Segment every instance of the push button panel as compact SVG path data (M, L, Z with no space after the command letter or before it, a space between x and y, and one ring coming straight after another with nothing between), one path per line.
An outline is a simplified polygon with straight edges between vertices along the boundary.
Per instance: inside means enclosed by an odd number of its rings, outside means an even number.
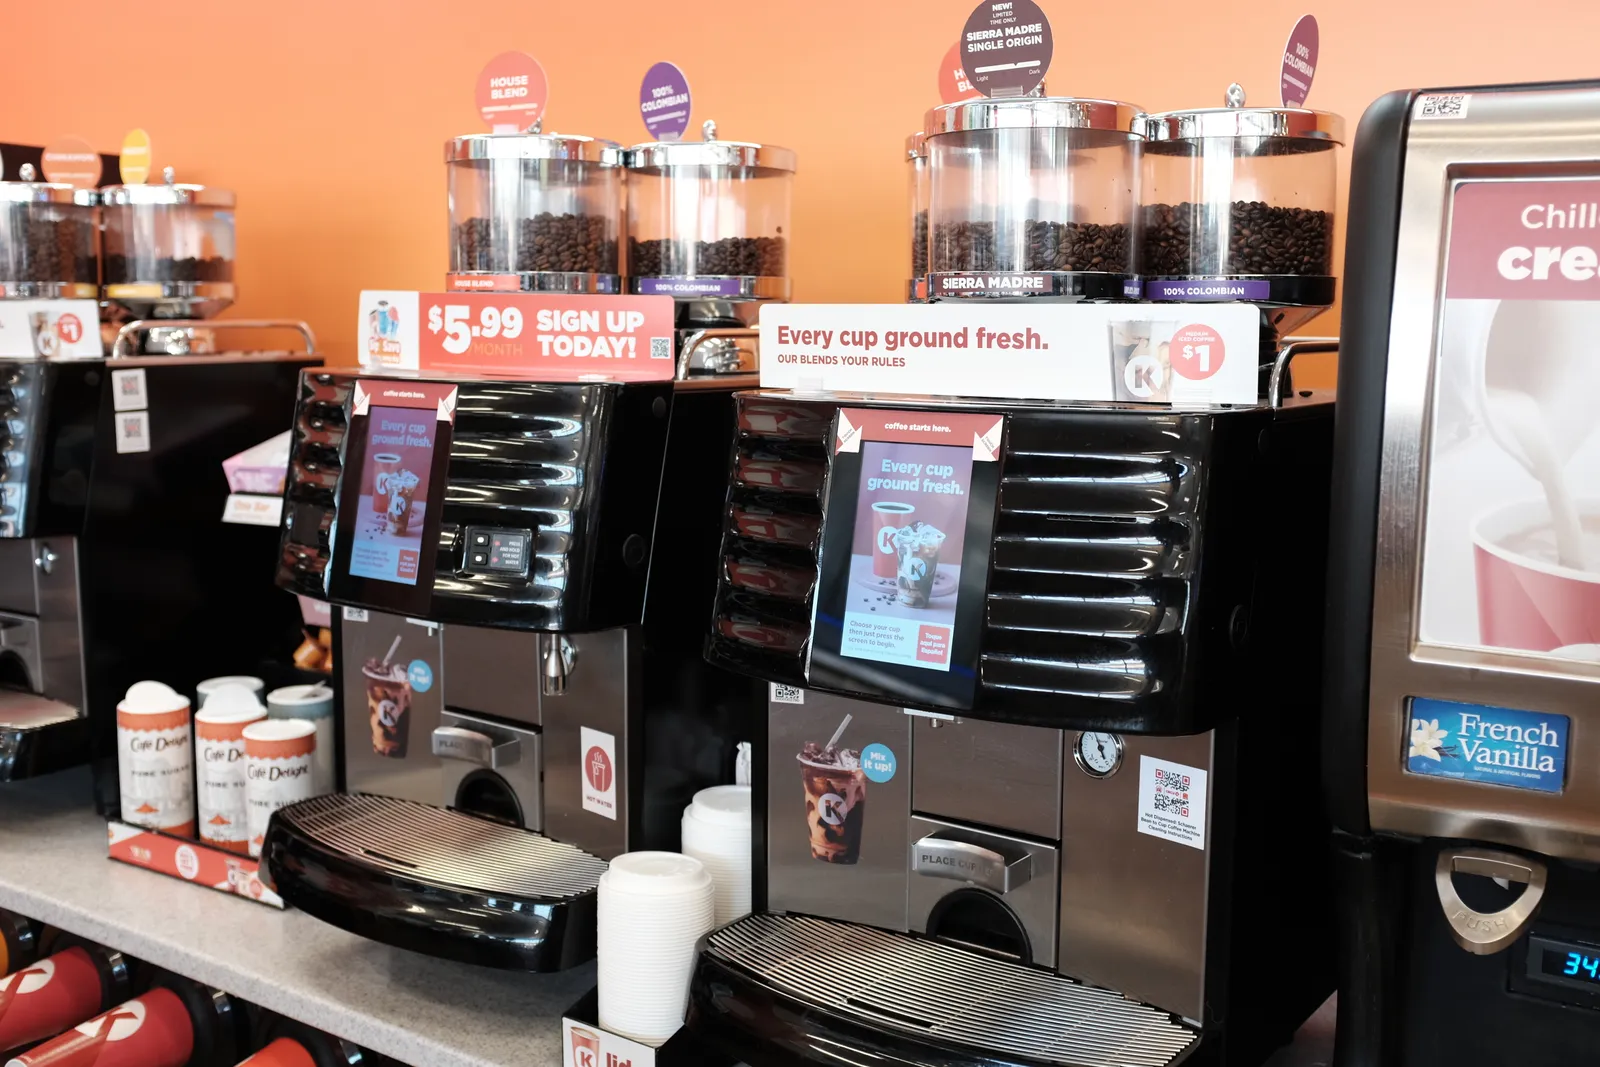
M465 531L464 561L463 570L468 573L501 574L525 576L528 572L533 536L533 530L474 526L468 526Z

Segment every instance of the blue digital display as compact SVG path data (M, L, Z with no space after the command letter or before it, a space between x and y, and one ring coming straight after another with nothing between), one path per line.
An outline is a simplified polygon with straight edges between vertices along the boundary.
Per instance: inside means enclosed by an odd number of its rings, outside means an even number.
M1600 955L1571 950L1563 954L1558 951L1551 951L1547 949L1544 955L1543 973L1578 979L1600 985Z
M1536 936L1530 939L1528 969L1531 975L1556 984L1582 988L1600 995L1600 946L1552 939L1547 937Z

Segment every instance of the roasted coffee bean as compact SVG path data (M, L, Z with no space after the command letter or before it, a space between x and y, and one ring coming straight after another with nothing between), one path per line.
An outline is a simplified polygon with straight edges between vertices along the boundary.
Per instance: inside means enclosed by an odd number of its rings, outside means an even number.
M194 283L230 282L233 278L233 262L223 257L129 257L122 254L107 254L105 261L105 284L168 282Z
M40 218L16 204L0 227L0 237L9 247L0 246L0 281L12 283L79 283L94 284L98 282L98 264L94 253L94 231L91 223L70 218L60 219Z
M1189 203L1148 205L1143 209L1138 268L1143 275L1331 275L1333 216L1328 211L1276 206L1257 201L1238 201L1224 204ZM1218 234L1227 233L1225 248Z
M932 269L936 271L1038 271L1126 273L1131 256L1131 235L1128 225L1029 220L1024 223L1025 246L1020 249L1009 247L1001 251L996 248L993 222L965 222L937 224L932 232Z
M913 218L912 247L913 262L912 278L921 278L928 272L929 219L927 211L918 211Z
M782 277L786 275L786 240L781 236L771 237L732 237L710 242L664 239L642 241L629 238L629 274L637 277L660 276L707 275Z
M453 269L464 272L480 271L502 273L558 272L618 274L618 241L607 234L608 219L598 215L544 212L532 217L517 220L515 241L508 240L508 228L502 219L471 218L455 226Z

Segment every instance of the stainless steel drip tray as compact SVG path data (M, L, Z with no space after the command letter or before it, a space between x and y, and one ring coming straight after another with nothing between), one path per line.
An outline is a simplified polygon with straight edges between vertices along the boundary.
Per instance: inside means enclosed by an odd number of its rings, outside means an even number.
M79 717L80 712L78 708L32 692L0 688L0 730L30 730L70 721Z
M0 688L0 782L38 776L88 761L90 746L88 722L78 708L29 691Z
M299 802L275 812L262 844L263 872L286 902L336 926L373 939L426 954L512 970L551 971L573 966L594 956L597 886L606 861L539 834L447 809L382 796L334 794Z
M1060 976L926 939L856 925L794 916L752 915L714 932L706 939L692 985L690 1023L699 1036L735 1055L764 1043L784 1048L787 1062L837 1062L834 1053L856 1052L842 1060L862 1063L892 1053L892 1062L995 1067L1006 1064L1070 1067L1166 1067L1180 1062L1198 1047L1199 1033L1168 1014L1109 991L1084 985Z

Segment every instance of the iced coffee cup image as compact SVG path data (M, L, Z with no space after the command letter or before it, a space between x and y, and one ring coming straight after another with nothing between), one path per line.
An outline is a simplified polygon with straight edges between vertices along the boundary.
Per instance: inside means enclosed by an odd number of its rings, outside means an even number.
M406 536L413 518L414 496L420 482L419 476L409 470L401 470L388 477L388 506L386 514L386 521L389 532L397 536Z
M866 777L860 766L860 752L838 746L837 735L845 728L842 723L834 741L824 744L808 741L796 757L801 767L810 850L813 859L839 864L854 864L858 861L865 810Z
M386 514L390 505L390 490L389 485L391 477L400 471L402 460L400 455L392 453L379 453L372 456L373 482L371 489L372 511Z
M1570 650L1600 644L1600 499L1574 501L1575 522L1565 535L1560 537L1548 503L1544 499L1516 502L1492 509L1478 519L1472 532L1481 640L1487 646L1550 653L1582 659L1591 657Z
M913 505L906 503L880 501L872 504L873 531L872 568L874 577L890 580L895 580L898 570L894 537L902 527L911 522L915 509Z
M393 661L400 641L397 636L384 659L370 658L363 666L373 752L379 756L401 759L407 756L411 689L405 664Z
M926 608L930 603L937 574L940 553L946 538L946 533L927 523L915 522L900 529L895 535L897 600L901 605L917 608Z

